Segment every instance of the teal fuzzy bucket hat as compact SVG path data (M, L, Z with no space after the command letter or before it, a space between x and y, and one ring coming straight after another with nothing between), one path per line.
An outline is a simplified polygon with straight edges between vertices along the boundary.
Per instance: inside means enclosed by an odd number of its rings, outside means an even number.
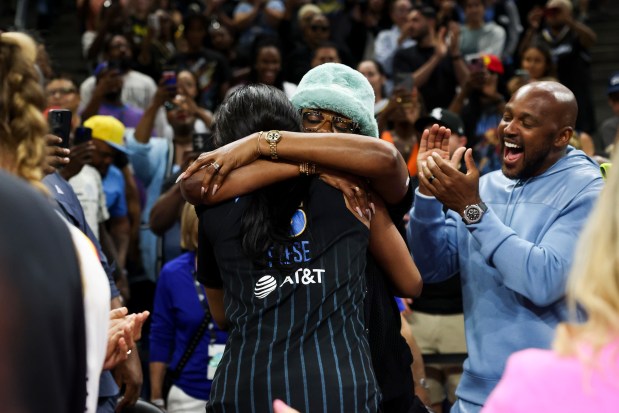
M334 63L325 63L307 72L300 82L294 95L291 100L295 107L299 109L308 108L329 110L347 117L360 124L360 133L367 136L378 137L378 127L374 115L374 107L375 97L372 87L364 76L359 72L345 65Z

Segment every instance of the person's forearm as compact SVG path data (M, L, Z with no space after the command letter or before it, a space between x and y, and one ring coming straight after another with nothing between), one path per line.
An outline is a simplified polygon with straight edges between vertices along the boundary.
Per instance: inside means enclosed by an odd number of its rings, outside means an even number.
M244 13L239 13L233 17L233 23L236 30L242 31L248 28L253 22L256 18L258 14L259 10L259 6L254 6L250 12Z
M590 48L595 44L597 40L597 36L594 31L584 24L578 21L579 20L572 19L568 24L573 31L578 35L581 45L586 48Z
M451 56L453 67L456 79L460 87L463 87L469 76L469 70L465 62L463 57L459 54L454 56Z
M150 362L149 365L150 374L149 372L150 380L151 396L151 400L163 399L163 392L162 394L163 383L167 366L164 362Z
M149 225L151 230L157 235L161 236L176 223L180 216L180 213L185 202L181 193L179 184L174 184L167 192L162 195L152 207L149 219Z
M184 199L195 206L203 203L207 205L213 205L235 197L244 195L269 185L299 176L299 165L296 163L291 163L283 161L279 162L273 162L259 159L248 165L234 170L229 174L221 187L214 196L210 191L202 197L201 192L201 185L205 171L201 170L186 180L181 181L180 186Z
M395 288L395 292L399 297L410 298L417 297L421 293L422 285L421 276L411 257L408 249L398 230L395 226L381 202L377 199L376 206L376 213L371 222L370 227L370 236L369 249L371 253L392 283Z
M389 204L398 203L406 193L408 181L408 171L406 163L394 145L381 140L364 136L348 134L281 132L283 137L277 145L277 153L279 157L299 162L312 162L325 167L339 170L370 179L370 183L377 193ZM264 138L258 139L258 134L253 134L250 139L254 144L259 143L259 151L264 156L270 156L270 147Z
M86 106L81 114L82 119L86 120L91 117L97 115L101 106L103 99L102 95L95 89L91 97Z
M160 105L153 101L146 110L143 115L135 129L134 136L137 142L144 143L148 143L155 125L155 121Z
M110 233L117 251L117 264L120 269L125 269L126 258L129 242L129 234L130 230L129 219L126 217L110 218Z
M89 48L87 54L87 60L95 61L97 58L103 47L104 41L106 37L106 32L105 28L104 28L97 31L97 35Z
M442 56L437 53L434 53L429 60L413 73L414 83L417 87L422 87L427 83L436 67L441 62Z
M407 227L407 234L408 245L415 263L419 270L424 282L438 282L446 280L459 269L458 254L457 247L454 243L456 236L456 221L452 218L446 218L442 205L435 197L420 196L417 191L410 217L410 221Z

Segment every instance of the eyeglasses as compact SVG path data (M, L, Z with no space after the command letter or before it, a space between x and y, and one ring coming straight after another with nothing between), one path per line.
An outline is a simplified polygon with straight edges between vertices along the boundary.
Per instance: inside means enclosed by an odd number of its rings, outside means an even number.
M316 32L320 31L323 32L327 32L329 31L329 27L324 25L311 25L310 28L312 31Z
M59 94L63 96L68 95L66 94L76 93L76 89L71 87L66 87L68 88L63 88L51 89L47 91L47 95L49 96L53 96L57 94Z
M302 112L303 126L306 132L316 132L323 126L325 122L329 121L331 124L333 132L348 133L357 133L359 130L359 125L358 123L340 116L327 114L316 110L307 110Z

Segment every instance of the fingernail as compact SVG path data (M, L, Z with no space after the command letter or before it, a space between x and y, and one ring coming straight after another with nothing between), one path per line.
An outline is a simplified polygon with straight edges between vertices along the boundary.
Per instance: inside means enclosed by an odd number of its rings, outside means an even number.
M217 193L218 188L219 188L217 184L215 184L213 188L212 195L215 195L216 191Z
M176 180L175 183L179 183L182 179L184 175L184 173L181 173Z
M364 216L360 208L358 207L356 207L356 210L361 218L364 218Z
M204 198L204 196L206 192L206 188L202 187L201 188L201 198Z
M373 202L370 202L370 207L374 215L376 214L376 211L375 206Z
M366 215L367 215L369 220L373 219L372 218L371 212L370 209L366 209Z

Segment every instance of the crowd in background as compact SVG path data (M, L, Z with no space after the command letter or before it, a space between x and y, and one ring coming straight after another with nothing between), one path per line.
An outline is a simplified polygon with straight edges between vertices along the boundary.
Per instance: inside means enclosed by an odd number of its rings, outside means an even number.
M106 364L98 392L98 411L113 411L119 393L124 395L124 404L134 403L139 395L170 411L201 411L209 395L210 384L228 336L216 326L206 303L204 288L196 278L197 218L184 199L176 179L200 153L212 149L213 117L226 98L246 84L260 83L273 86L292 99L304 74L325 63L341 63L359 71L369 81L375 95L374 110L380 139L393 143L406 162L414 186L418 184L420 142L423 131L436 123L451 129L449 154L464 146L470 149L481 175L501 169L503 155L497 132L508 102L522 87L536 81L555 80L572 90L579 109L570 144L602 163L608 160L619 137L619 71L609 79L608 100L615 116L606 120L595 118L591 81L591 50L597 35L586 25L590 7L603 5L602 1L446 0L250 0L246 1L136 0L78 0L82 54L90 76L81 80L68 73L67 65L45 51L45 40L40 38L34 59L45 95L44 110L67 109L72 113L70 154L61 149L54 150L58 169L42 180L48 191L59 199L74 191L70 211L78 200L80 227L98 247L104 270L111 280L108 310L126 305L134 312L149 310L153 315L120 316L140 319L117 330L139 330L144 322L144 334L128 360ZM434 284L425 284L421 297L400 302L403 315L423 353L466 354L461 284L459 276ZM426 365L423 383L416 380L419 397L438 413L456 400L455 390L463 368L456 364ZM93 139L80 141L77 136L87 128ZM128 339L132 343L140 337L137 331ZM33 29L22 19L23 29ZM50 149L57 142L47 139Z

